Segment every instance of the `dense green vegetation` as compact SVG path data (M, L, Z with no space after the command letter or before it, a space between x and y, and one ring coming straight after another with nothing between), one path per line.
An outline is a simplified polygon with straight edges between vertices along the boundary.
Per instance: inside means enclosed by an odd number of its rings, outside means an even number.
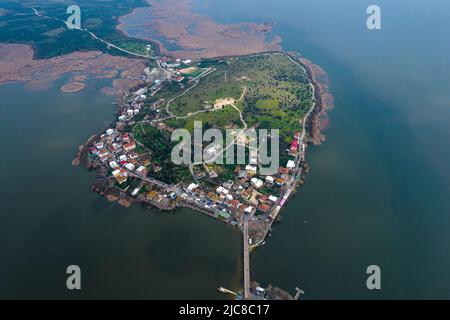
M170 159L172 149L175 144L170 141L170 136L167 132L161 131L150 125L138 124L133 129L134 136L138 143L142 144L151 153L152 163L160 166L162 170L158 170L151 173L152 177L153 177L167 183L172 183L175 181L187 181L191 176L187 166L182 166L174 165Z
M229 107L222 110L218 110L201 113L186 119L177 119L173 118L165 121L167 125L174 128L178 128L182 127L188 129L189 131L193 130L194 125L194 121L202 121L202 127L204 130L215 127L220 128L233 125L237 126L241 126L239 119L239 114L234 108Z
M161 164L167 157L171 153L172 147L169 134L158 129L150 125L139 124L134 127L133 132L134 136L138 142L142 144L152 152L152 159L157 163Z
M77 30L68 30L62 22L55 20L36 16L31 9L16 2L0 0L0 7L4 9L5 14L0 16L0 42L25 43L34 46L36 58L48 58L81 50L99 50L116 55L122 55L126 54L112 48L110 49L87 33ZM114 44L136 53L145 53L145 45L150 42L137 39L129 38L116 29L119 17L128 13L137 7L149 5L143 0L115 0L93 1L89 0L53 1L35 3L24 0L24 2L35 5L38 11L46 15L64 20L69 16L66 12L68 5L77 4L81 10L81 28L87 28L98 36ZM151 47L157 49L156 45Z

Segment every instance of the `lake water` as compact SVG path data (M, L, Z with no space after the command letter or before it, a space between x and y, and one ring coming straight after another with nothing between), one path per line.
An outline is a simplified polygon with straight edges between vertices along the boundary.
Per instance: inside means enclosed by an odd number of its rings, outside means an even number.
M73 94L64 94L59 91L60 81L51 88L43 90L29 90L18 84L0 86L0 135L6 152L2 154L1 182L0 265L0 298L135 298L139 299L176 298L226 298L215 289L220 285L238 289L240 280L240 238L234 229L189 210L166 214L136 206L127 209L110 202L89 190L96 173L80 168L70 166L78 147L91 135L106 127L106 119L113 119L115 107L111 104L114 99L98 93L98 88L92 84L84 91ZM78 292L66 290L66 267L73 264L80 265L82 273L82 290Z
M282 221L265 247L257 251L252 261L254 279L266 284L273 283L293 292L296 285L306 291L304 298L450 298L450 140L450 43L448 39L450 28L450 3L446 1L375 1L353 0L338 1L315 0L266 0L226 1L212 0L206 9L200 0L197 10L208 13L218 21L226 23L245 21L277 21L274 32L282 37L284 50L296 50L325 68L332 79L332 90L336 100L335 109L330 112L331 125L327 132L327 141L320 147L309 148L307 157L312 168L305 185L285 209ZM382 290L374 292L366 289L366 267L373 264L379 265L382 273ZM366 27L366 8L371 4L380 5L382 15L382 30L369 31Z
M336 103L330 114L331 123L323 146L309 148L307 157L312 168L305 184L284 209L282 222L276 225L273 235L252 257L252 278L265 285L271 283L292 292L297 285L306 292L303 298L450 298L450 167L450 81L449 2L445 0L426 1L358 0L333 1L327 0L209 0L209 7L199 0L196 9L223 23L250 21L277 21L274 33L283 37L283 49L299 51L329 72ZM226 298L215 290L220 284L236 290L241 280L241 238L234 229L186 209L167 215L135 206L127 209L111 203L88 190L94 174L70 165L79 144L106 124L114 115L113 99L99 94L95 86L76 94L61 94L58 84L47 90L31 91L15 84L0 87L0 134L4 150L1 170L0 277L0 297L85 298ZM72 292L65 289L65 267L77 263L82 269L82 292ZM375 2L381 7L383 30L373 31L366 30L366 7ZM369 291L366 287L366 267L373 264L380 265L382 273L382 291Z

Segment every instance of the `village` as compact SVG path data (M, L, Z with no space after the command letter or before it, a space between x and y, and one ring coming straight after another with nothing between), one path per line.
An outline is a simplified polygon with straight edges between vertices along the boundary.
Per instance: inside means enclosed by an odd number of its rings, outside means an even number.
M243 233L244 288L234 295L244 299L266 299L270 294L250 280L250 252L264 243L273 230L273 223L281 219L279 213L290 197L295 193L297 186L303 184L303 177L308 169L305 159L306 145L306 127L310 114L314 111L315 101L298 124L299 131L292 132L287 149L280 150L280 158L287 159L274 175L262 175L258 151L249 150L249 158L245 165L237 165L231 177L225 179L218 174L215 169L205 162L189 165L189 178L170 182L158 178L165 170L164 166L153 159L161 156L146 147L157 143L154 134L159 133L170 135L175 129L163 123L163 119L178 118L169 111L169 105L197 85L202 77L214 72L214 68L199 68L192 66L192 61L157 57L156 61L157 67L144 70L143 78L147 84L128 93L119 105L117 119L102 134L91 137L82 150L87 167L96 169L99 179L93 184L93 190L105 196L111 201L116 201L125 206L137 203L167 211L182 207L189 208L235 227ZM145 145L136 138L137 132L132 129L140 124L151 126L153 134ZM164 98L155 95L166 88L175 85L182 92L174 97ZM302 290L298 289L294 298L282 289L276 288L274 297L282 299L297 299ZM210 112L201 110L189 114L183 118L188 118L200 112ZM220 291L229 294L230 290L220 287ZM316 89L313 83L310 83L315 98ZM168 153L170 158L169 144L163 153ZM148 96L153 98L148 106ZM247 126L240 113L242 123Z
M258 164L257 155L251 155L248 164L235 172L235 180L221 181L214 170L201 170L194 173L190 183L180 182L176 184L168 184L153 178L152 174L165 169L152 162L152 154L143 148L127 129L136 123L135 119L140 113L147 95L153 96L161 89L165 82L173 82L184 88L183 77L178 70L193 62L189 60L168 62L166 57L158 61L159 69L146 70L146 76L152 75L157 78L152 80L153 84L139 89L129 95L127 102L120 109L114 127L108 128L89 145L87 157L91 166L101 170L106 173L107 188L114 189L119 197L125 199L124 203L139 202L153 206L163 210L170 210L179 207L188 207L242 229L243 221L247 220L249 224L249 246L255 247L263 243L279 213L301 179L305 148L301 132L294 132L290 148L285 151L290 157L285 166L279 167L277 175L264 176L258 175ZM173 131L174 130L158 121L159 113L152 119L146 114L142 121L150 122L159 130ZM203 178L216 183L215 187L206 187L200 183ZM153 110L163 105L160 99L152 104ZM191 77L189 83L198 80ZM258 191L263 189L267 191L264 193ZM274 190L272 195L267 190Z

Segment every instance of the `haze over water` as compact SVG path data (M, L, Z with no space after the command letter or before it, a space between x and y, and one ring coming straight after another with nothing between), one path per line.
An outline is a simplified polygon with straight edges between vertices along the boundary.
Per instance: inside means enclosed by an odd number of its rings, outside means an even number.
M282 212L283 219L265 245L252 256L252 278L264 285L272 284L293 292L296 285L306 291L305 298L450 298L450 140L450 40L450 2L443 0L426 1L364 0L327 1L323 0L210 0L207 9L199 3L197 10L207 13L220 22L277 21L273 33L282 36L284 50L295 50L322 66L330 75L336 108L329 113L331 121L324 146L308 148L307 158L311 166L306 183ZM9 156L1 168L0 279L0 297L81 298L226 298L215 290L220 285L236 289L241 278L240 237L232 228L188 210L162 216L137 206L126 209L111 203L88 190L95 175L70 165L79 144L106 126L105 121L113 119L112 99L99 94L95 87L76 94L61 94L58 85L44 91L30 91L19 85L0 86L0 136ZM78 264L82 267L83 289L79 294L65 290L65 268L70 264ZM382 272L382 291L374 292L366 289L366 267L372 264L380 265ZM378 4L382 11L382 31L366 30L366 9L369 4Z

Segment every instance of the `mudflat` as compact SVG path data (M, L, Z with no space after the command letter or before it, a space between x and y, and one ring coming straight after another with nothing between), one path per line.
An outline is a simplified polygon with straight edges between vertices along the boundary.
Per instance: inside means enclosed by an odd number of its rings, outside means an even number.
M61 91L67 93L71 93L80 91L85 88L85 84L81 82L73 82L66 84L61 87Z
M97 51L76 52L48 59L34 59L33 55L33 51L30 46L22 44L0 44L0 84L15 82L24 82L33 87L39 87L47 85L64 74L75 73L79 80L84 80L89 77L93 77L97 79L114 79L112 86L102 89L105 92L111 94L121 94L129 88L143 83L140 77L142 71L145 67L144 60L138 59L132 59L118 56L114 56ZM80 85L64 87L72 92L76 89L80 90ZM74 80L78 83L83 82Z
M255 23L245 23L219 24L209 17L192 11L192 0L148 0L150 7L137 8L131 13L119 19L120 23L117 28L125 34L134 37L159 42L161 53L182 58L191 58L195 59L227 56L234 55L245 55L269 51L277 51L281 49L280 44L282 38L275 36L268 42L267 35L272 29L274 23L268 22L259 24Z

